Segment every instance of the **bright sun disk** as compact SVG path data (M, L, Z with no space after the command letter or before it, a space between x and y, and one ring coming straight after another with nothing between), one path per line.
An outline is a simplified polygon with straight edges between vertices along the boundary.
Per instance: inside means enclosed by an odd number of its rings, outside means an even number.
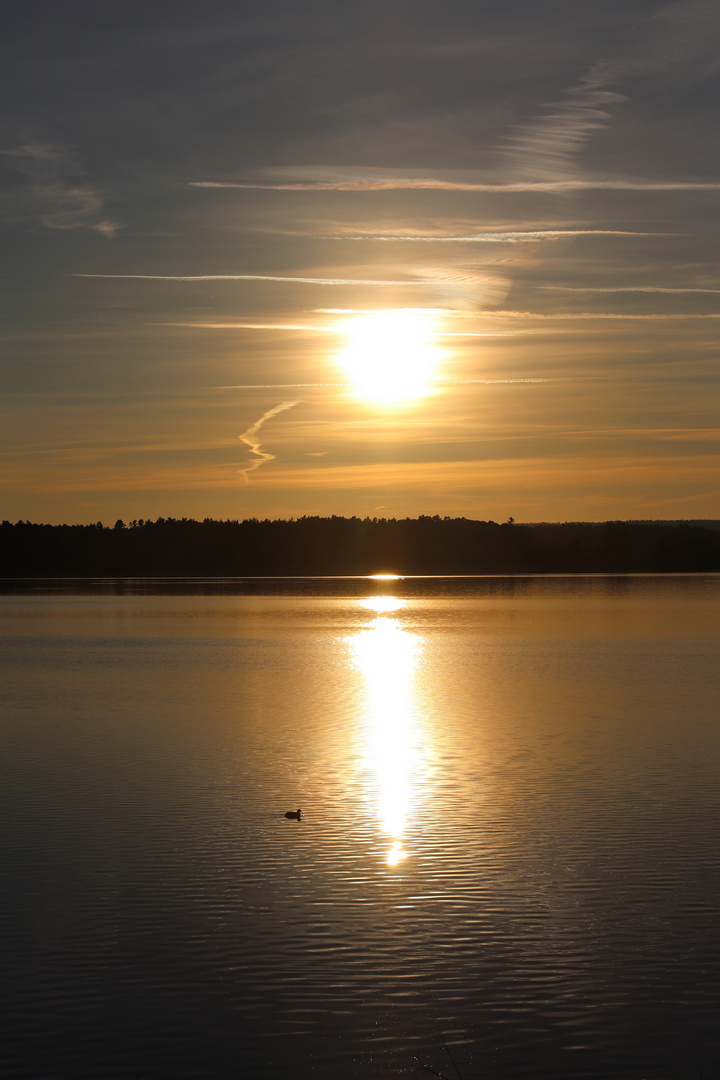
M343 329L346 341L338 359L351 381L356 396L379 403L388 403L414 400L428 394L440 359L440 351L434 341L435 321L432 312L421 309L400 309L365 313L349 320Z

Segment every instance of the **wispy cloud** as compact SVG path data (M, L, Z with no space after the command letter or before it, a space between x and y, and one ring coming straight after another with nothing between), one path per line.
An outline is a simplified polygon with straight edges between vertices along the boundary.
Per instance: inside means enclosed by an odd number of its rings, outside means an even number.
M456 303L468 303L474 307L483 307L499 305L507 297L512 283L509 278L497 274L492 276L486 272L471 267L445 268L422 266L415 268L415 273L442 299Z
M217 281L261 281L265 282L330 286L427 288L456 302L469 302L474 305L492 305L503 301L510 287L510 280L497 276L493 277L470 268L466 269L417 267L409 271L415 275L415 279L371 279L336 277L314 277L252 274L186 275L112 274L77 273L71 276L78 278L165 281L195 283ZM252 329L276 328L260 324L250 324L245 328ZM296 325L288 329L306 329Z
M720 313L636 313L586 312L563 312L559 313L506 310L491 312L483 312L483 317L494 318L551 320L590 320L594 319L615 320L639 320L657 321L667 320L720 319Z
M515 385L559 383L557 384L610 381L601 376L563 376L561 377L537 377L515 378L481 379L458 380L454 385Z
M260 467L264 463L275 459L275 455L261 450L261 444L257 437L258 432L265 422L280 413L297 405L298 401L294 400L282 403L265 412L251 427L237 437L245 444L256 458L240 471L244 478L245 482L249 482L249 473Z
M537 193L560 194L589 190L646 191L720 191L720 181L703 182L625 178L573 178L549 180L533 180L499 183L449 180L433 177L420 178L402 177L329 180L323 181L263 182L209 181L191 182L190 186L202 188L232 188L277 191L347 191L351 192L401 190L426 190L499 193Z
M515 166L525 173L535 177L553 180L568 178L568 173L574 171L576 156L593 133L607 125L611 115L607 108L625 100L624 96L606 88L606 74L599 70L580 80L580 84L568 91L564 99L544 106L547 111L537 120L516 128L516 133L506 139L506 152Z
M348 330L343 323L325 326L302 324L223 322L197 322L176 322L152 324L155 325L202 330L258 330L276 332L301 332L313 334L344 336ZM438 329L435 334L439 337L458 337L470 336L481 337L498 336L492 331L477 332L454 332ZM350 314L355 315L376 314L378 309L325 309L328 314ZM282 384L285 385L329 385L331 384ZM448 315L456 315L460 312L444 312ZM427 309L409 309L414 311L423 312Z
M248 274L186 275L117 274L77 273L70 276L83 278L172 281L186 282L221 281L258 281L339 286L343 285L358 286L415 286L425 283L411 280L362 279L335 277L315 277Z
M49 228L62 230L89 229L110 237L115 237L119 224L105 217L102 199L86 182L79 167L68 153L53 144L28 143L13 150L0 151L28 180L30 200L38 211L41 223Z
M608 236L634 237L668 235L663 233L605 229L545 229L541 230L498 230L468 234L430 234L372 233L336 234L322 237L322 239L364 241L425 243L502 244L513 244L561 239L571 239L579 237Z
M235 330L239 329L301 332L318 333L337 333L340 331L336 327L305 324L230 322L202 321L189 322L183 321L155 323L155 325L207 330Z
M633 286L594 287L590 286L586 287L559 285L541 285L537 287L544 290L583 293L601 294L608 293L635 293L658 294L720 294L720 288L682 287L668 287L651 285Z
M240 384L231 384L211 387L208 389L221 390L275 389L335 388L344 388L346 384L336 383L306 382L302 383ZM289 407L299 402L292 402L285 407ZM268 418L266 413L261 422Z

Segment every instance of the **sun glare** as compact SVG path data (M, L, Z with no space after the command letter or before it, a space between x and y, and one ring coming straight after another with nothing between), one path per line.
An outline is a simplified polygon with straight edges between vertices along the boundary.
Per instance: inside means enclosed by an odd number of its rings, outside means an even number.
M387 613L401 609L405 601L398 597L366 597L361 602L363 607L378 613L378 617L365 629L351 639L353 660L364 677L367 699L366 752L370 771L374 780L372 787L381 829L390 839L390 848L386 852L387 865L394 866L406 858L407 853L403 845L403 836L412 798L413 781L418 767L419 748L413 683L421 646L418 637L402 628L398 621L388 617Z
M400 309L363 313L349 319L343 328L345 343L338 358L340 364L350 379L356 396L378 403L395 403L409 401L425 396L430 392L440 358L440 351L434 340L436 331L434 313L423 309Z
M379 613L390 613L401 609L406 605L406 601L402 598L391 596L374 596L361 599L359 605L367 610Z

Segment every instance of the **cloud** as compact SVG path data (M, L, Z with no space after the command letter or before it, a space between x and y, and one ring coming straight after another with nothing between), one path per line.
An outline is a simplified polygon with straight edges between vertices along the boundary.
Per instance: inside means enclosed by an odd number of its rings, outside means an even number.
M720 294L720 289L716 288L683 287L643 286L588 287L576 287L561 285L539 285L538 289L579 293L639 293L662 294Z
M230 390L267 389L293 389L316 388L343 388L346 384L336 383L307 382L290 384L283 383L261 384L235 384L212 387L209 389ZM287 407L291 405L297 404L297 402L292 402ZM263 420L268 419L267 414L263 418Z
M335 234L322 238L359 241L366 240L384 242L487 244L488 243L513 244L550 240L571 239L579 237L610 236L634 237L668 235L662 233L607 229L559 229L519 230L497 230L466 235L460 234L409 234L395 233L383 234L375 233Z
M435 268L421 267L412 269L415 280L362 279L338 277L314 277L250 274L190 275L112 274L76 273L72 277L98 279L174 281L195 283L209 281L258 281L329 286L382 287L426 287L456 301L468 300L475 303L490 304L499 303L507 295L511 282L505 278L493 277L471 269ZM249 329L276 328L260 324L252 324L245 327ZM307 329L294 325L291 329Z
M30 143L17 148L0 152L23 174L28 182L30 198L38 213L41 223L49 228L62 230L87 229L99 232L108 237L114 237L119 227L117 223L103 216L103 203L97 193L85 183L81 171L66 152L51 144Z
M339 333L338 328L333 327L294 323L293 324L277 323L227 322L206 321L198 322L175 321L155 324L157 325L199 329L226 330L247 329L251 330L296 331L315 333Z
M256 437L261 427L265 422L281 412L296 406L299 402L295 400L282 403L265 412L251 427L237 437L248 446L251 453L255 455L257 460L251 461L249 465L240 470L245 482L249 482L248 474L266 462L275 459L275 455L260 450L260 442Z
M213 281L259 281L339 286L340 285L363 286L416 286L424 282L404 280L329 278L253 274L184 275L119 274L118 274L77 273L70 276L84 278L127 279L192 282Z
M558 320L583 320L594 319L617 320L663 320L720 319L720 313L622 313L600 312L537 312L513 310L500 310L502 311L484 312L482 317L521 319Z
M604 190L623 191L720 191L720 181L701 182L626 178L569 178L549 180L529 180L499 183L449 180L435 177L416 178L412 177L387 177L328 180L324 181L268 182L219 182L213 181L191 182L190 186L205 188L231 188L276 191L344 191L353 192L399 190L428 190L491 193L536 193L561 194L584 191Z
M451 461L391 462L278 468L266 477L265 486L270 489L326 489L335 493L368 488L380 493L397 490L403 495L409 490L446 497L458 488L466 489L477 499L477 493L495 488L502 494L522 488L529 497L546 506L556 490L565 500L569 492L588 491L597 487L601 492L628 493L636 506L638 491L647 496L656 489L663 494L668 491L668 483L677 484L683 497L697 483L709 483L712 493L717 492L717 456L712 454L687 456L659 455L651 457L620 454L615 456L576 453L570 459L566 455ZM207 472L198 470L198 485L228 486L228 477L219 475L214 482ZM554 511L557 519L562 519L562 512Z
M683 0L657 7L648 18L639 20L607 62L599 62L559 101L548 103L542 116L536 120L516 127L515 133L505 140L505 153L516 168L526 177L551 181L574 179L579 153L591 137L610 123L613 108L628 100L626 96L610 88L610 84L640 75L651 75L665 80L694 81L715 74L720 68L717 45L720 28L720 12L716 0ZM627 190L645 189L645 183L629 182Z
M455 303L465 302L486 307L500 304L509 293L512 283L509 278L489 275L481 270L464 267L455 268L419 267L414 272L443 299Z
M544 105L548 111L537 120L518 127L515 134L506 139L506 153L514 164L523 172L537 178L555 179L564 178L574 170L574 159L593 133L606 126L611 117L608 108L625 100L624 96L605 88L607 76L601 69L580 81L579 85L568 91L565 100Z
M454 385L514 385L537 384L556 384L577 383L607 381L603 376L562 376L560 377L535 377L513 378L479 379L458 380Z

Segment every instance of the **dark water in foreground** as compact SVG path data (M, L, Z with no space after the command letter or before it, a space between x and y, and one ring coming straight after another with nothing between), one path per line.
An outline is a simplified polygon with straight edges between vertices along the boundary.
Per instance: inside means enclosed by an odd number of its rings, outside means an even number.
M99 583L81 596L73 583L55 583L0 597L1 1003L0 1076L27 1080L208 1077L319 1078L412 1077L419 1063L453 1076L444 1035L464 1080L529 1077L655 1078L720 1076L720 577L292 582L290 583ZM287 821L282 812L301 806L303 821Z

